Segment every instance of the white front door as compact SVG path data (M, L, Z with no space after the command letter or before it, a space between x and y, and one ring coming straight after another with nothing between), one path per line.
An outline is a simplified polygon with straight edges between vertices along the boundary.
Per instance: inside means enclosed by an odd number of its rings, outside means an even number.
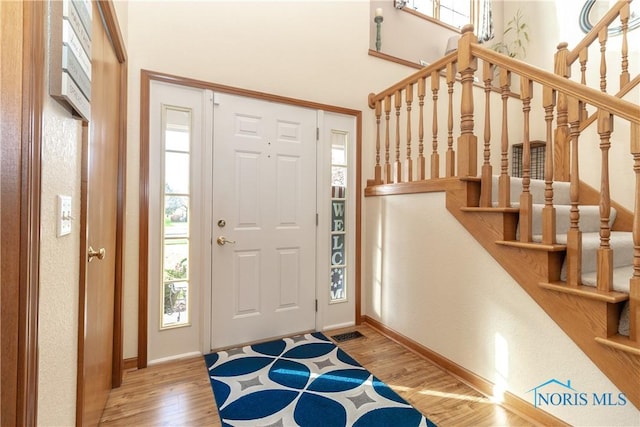
M213 207L211 347L215 349L314 329L316 300L315 270L316 266L316 151L317 111L309 109L227 94L216 94L214 110Z

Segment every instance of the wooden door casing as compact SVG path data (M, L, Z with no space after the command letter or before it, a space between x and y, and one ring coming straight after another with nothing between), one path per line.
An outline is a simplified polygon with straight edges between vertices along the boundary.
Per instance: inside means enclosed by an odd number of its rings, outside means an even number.
M0 274L2 286L0 290L0 334L1 338L0 365L1 382L0 387L0 425L36 425L38 371L37 344L40 225L40 183L44 85L44 26L45 4L41 2L1 2L0 7L0 146Z

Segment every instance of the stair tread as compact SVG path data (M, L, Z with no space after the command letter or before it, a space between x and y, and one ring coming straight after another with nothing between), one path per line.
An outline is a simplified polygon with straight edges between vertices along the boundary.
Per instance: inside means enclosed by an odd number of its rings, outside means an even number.
M635 354L640 356L640 342L634 342L628 337L617 334L607 338L597 337L594 339L599 343L611 347L615 348L619 350Z
M465 212L482 212L503 213L519 213L519 208L515 207L462 207L461 210Z
M618 303L626 301L629 299L629 294L622 292L612 291L608 292L599 290L591 286L580 285L578 286L570 286L563 282L559 281L557 282L540 282L539 285L543 288L574 295L579 295L591 299L612 303Z
M494 242L500 245L538 250L552 252L558 252L566 250L566 245L562 244L545 244L538 242L522 242L515 240L503 240L499 241Z

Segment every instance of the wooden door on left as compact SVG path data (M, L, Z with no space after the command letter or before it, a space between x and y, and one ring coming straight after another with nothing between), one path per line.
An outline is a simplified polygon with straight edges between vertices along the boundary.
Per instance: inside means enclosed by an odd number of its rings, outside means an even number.
M123 73L126 73L123 52L118 52L119 45L113 43L114 28L106 29L102 23L110 21L102 18L108 15L112 18L110 27L117 27L111 3L93 3L93 18L91 48L92 65L91 88L91 118L85 129L82 178L82 228L79 320L77 425L97 425L99 421L110 391L119 375L117 362L122 359L119 332L121 328L119 290L121 281L122 239L124 151L123 113L125 92Z

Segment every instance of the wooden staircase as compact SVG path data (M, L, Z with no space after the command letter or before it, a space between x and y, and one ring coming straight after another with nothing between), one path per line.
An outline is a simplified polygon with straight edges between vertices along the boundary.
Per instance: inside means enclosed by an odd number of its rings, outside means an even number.
M515 239L519 212L518 208L481 208L477 206L481 190L480 179L462 178L458 187L447 191L447 209L502 266L563 330L620 389L636 407L640 407L640 344L617 334L619 316L623 305L629 298L629 294L613 291L605 292L589 286L570 286L559 280L561 268L566 255L566 245L535 243L523 243Z
M628 70L626 32L629 16L629 0L621 0L572 52L565 43L559 44L554 74L479 46L471 25L463 28L457 50L381 92L369 95L369 104L375 115L375 162L372 179L368 180L365 197L446 190L446 208L627 397L640 410L640 105L621 99L640 82L640 76L631 79ZM614 96L607 93L606 66L600 66L600 91L590 88L586 82L587 48L596 41L600 44L601 65L605 59L608 26L618 17L622 23L622 71L619 78L620 90ZM633 164L626 185L634 189L634 205L631 211L610 198L609 150L612 144L614 118L625 123L626 134L616 134L616 143L628 140ZM582 269L583 253L580 205L592 205L587 210L597 214L599 246L596 250L596 286L584 286ZM543 187L535 204L531 186L530 117L533 108L543 109L544 123L537 122L535 128L546 133L545 174ZM627 292L614 285L615 261L611 235L618 230L629 233L633 253L628 261ZM580 180L579 150L600 148L593 156L600 156L600 189L594 189ZM517 142L523 142L522 183L514 193L509 174L509 154L514 134ZM618 328L622 310L627 304L630 310L629 336L619 335ZM569 189L564 203L554 191L554 182L563 182ZM570 81L571 65L580 60L581 82ZM562 205L570 224L556 224L556 205ZM520 76L519 94L512 91L512 76ZM535 220L541 225L541 236L534 236ZM535 104L532 97L540 92L543 98ZM586 136L591 144L580 144L580 138ZM490 131L500 128L498 139ZM561 237L555 232L560 227L565 234ZM481 123L482 131L476 131L476 123ZM589 116L586 106L596 111Z

